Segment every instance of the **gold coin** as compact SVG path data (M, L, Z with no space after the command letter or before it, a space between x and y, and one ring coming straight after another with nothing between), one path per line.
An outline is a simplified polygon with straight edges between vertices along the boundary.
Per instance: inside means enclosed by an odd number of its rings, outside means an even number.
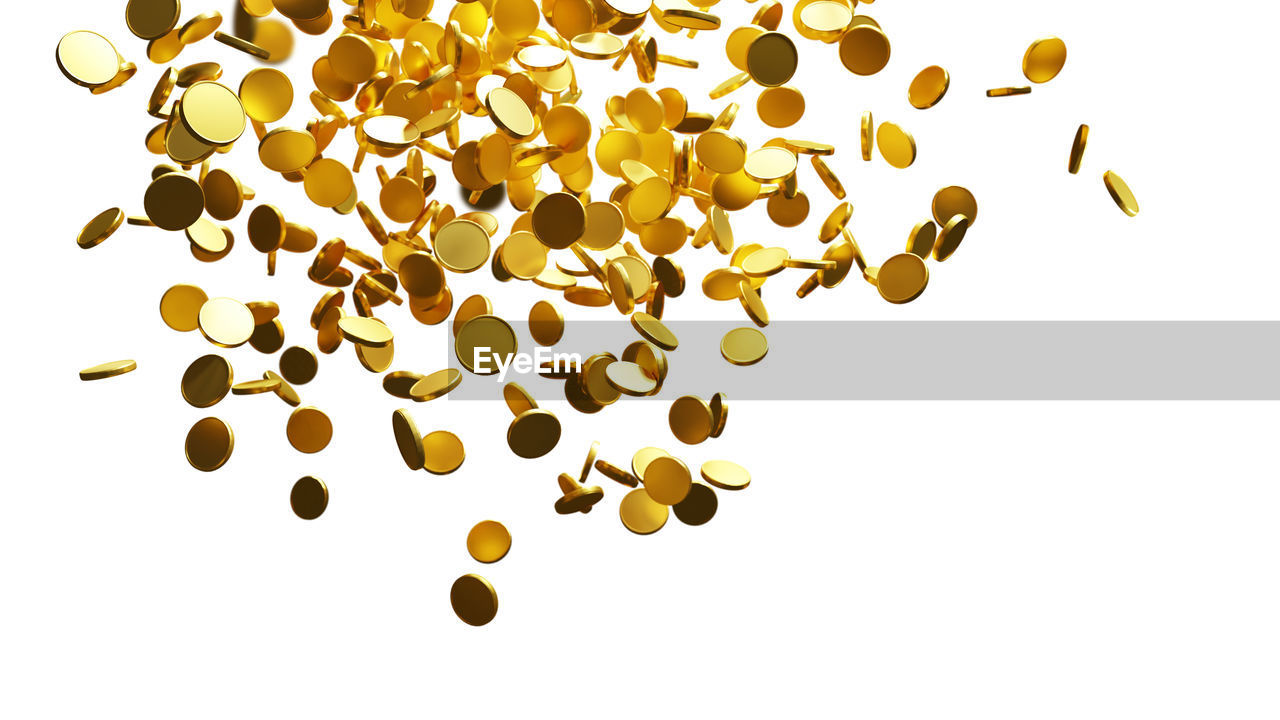
M881 154L890 165L899 169L905 169L913 163L916 157L916 145L914 139L910 134L894 123L884 122L880 124L876 136L876 142Z
M766 327L769 323L769 316L758 289L752 287L751 282L743 282L739 287L739 300L749 318L759 327Z
M734 173L742 169L746 156L746 145L741 139L721 129L714 129L699 135L693 146L699 163L713 172L723 174Z
M179 30L179 39L185 45L190 45L202 40L215 32L223 20L221 13L215 11L198 15L187 21Z
M872 149L874 142L874 125L872 113L869 111L864 111L861 118L861 129L860 138L862 159L869 162L872 158Z
M290 405L297 408L301 403L301 399L295 389L278 375L270 370L263 373L265 379L278 383L276 391L277 396Z
M445 281L442 268L433 256L425 252L413 252L401 259L398 274L401 284L410 295L426 299L437 298L445 289Z
M91 89L105 85L115 78L120 68L120 57L111 42L101 35L90 31L74 31L63 36L57 45L56 57L59 68L68 79L77 84Z
M700 471L703 479L717 488L724 490L740 490L746 488L750 483L751 479L749 473L741 466L733 462L722 460L711 460L703 463Z
M127 26L134 35L144 40L153 40L164 36L176 27L180 14L180 0L129 0L125 12Z
M537 409L538 405L535 399L520 384L510 381L503 386L503 396L509 410L517 417L530 410Z
M238 139L244 132L246 125L246 116L238 95L227 87L213 81L202 81L194 84L185 92L179 105L179 116L185 127L197 139L213 146L228 145Z
M1069 157L1068 170L1070 174L1077 174L1080 168L1088 137L1089 126L1085 124L1081 124L1078 129L1073 141L1071 151Z
M1115 204L1130 217L1136 216L1139 211L1139 205L1133 193L1123 179L1112 171L1106 171L1103 177L1104 183Z
M726 301L737 299L739 286L748 279L746 275L741 269L734 267L715 269L705 275L702 284L702 288L704 295L713 300Z
M312 520L321 516L327 508L329 498L326 483L316 478L308 476L300 479L293 486L290 496L290 503L292 511L300 518L306 520Z
M536 277L546 268L548 248L540 242L531 231L518 231L512 233L501 245L501 263L515 277L526 280Z
M625 113L634 128L642 133L654 133L663 126L665 118L665 109L662 101L655 92L643 87L631 89L625 97Z
M412 470L420 470L424 468L425 462L425 448L422 435L420 434L412 417L407 410L400 409L393 411L392 420L393 431L397 446L406 465Z
M759 182L779 182L794 175L797 165L797 160L795 154L785 147L764 147L750 153L746 158L743 168L744 173L750 178Z
M440 475L450 474L458 469L465 460L465 451L462 441L454 434L448 431L441 430L430 433L423 438L425 457L424 469L433 474Z
M674 401L669 410L668 422L673 434L683 443L693 445L703 442L710 436L714 425L712 412L707 402L695 396L683 396Z
M839 54L842 64L852 73L863 76L874 75L884 68L889 61L891 50L888 38L878 26L866 24L855 24L839 40Z
M318 206L328 208L336 208L344 204L355 190L354 179L350 170L340 161L330 158L322 158L315 161L305 169L303 177L304 191L309 199Z
M510 362L518 347L517 339L514 331L506 321L494 315L481 315L466 321L459 330L455 342L455 354L460 363L470 372L480 375L489 375L498 373L497 363L505 365ZM481 364L478 368L476 362Z
M732 364L742 366L752 365L763 359L768 351L768 344L765 335L755 328L743 327L733 329L726 333L722 339L720 348L722 356Z
M530 333L536 343L543 346L552 346L558 343L563 335L565 327L564 317L556 306L548 301L542 300L534 304L529 313L529 327Z
M283 352L280 359L280 372L284 379L290 383L302 385L311 381L317 375L318 365L316 357L311 351L294 345Z
M768 277L780 272L785 266L785 262L790 256L786 248L776 247L758 249L744 258L741 265L741 269L749 277Z
M242 209L245 198L245 189L238 179L228 171L221 169L213 169L200 182L204 194L205 208L209 215L218 220L227 221L236 218Z
M191 405L198 408L206 408L218 403L230 392L233 382L233 370L229 362L220 356L211 354L200 357L191 363L184 374L181 383L181 395Z
M709 404L713 419L713 428L709 437L715 438L720 436L723 432L726 426L729 409L728 405L727 396L723 393L716 393L712 398Z
M455 219L441 227L435 235L434 248L438 262L449 270L460 273L472 272L482 267L489 261L490 241L485 229L475 222L465 219Z
M191 244L206 253L216 255L223 253L229 249L230 241L228 235L218 226L206 218L202 217L185 229L184 233Z
M682 523L692 526L698 526L710 521L714 516L718 508L718 499L713 489L709 486L702 483L693 483L687 496L683 500L672 507L675 515Z
M182 332L187 332L195 330L199 327L199 313L208 298L203 290L193 285L179 284L171 287L163 294L160 303L160 312L163 320L170 328Z
M252 335L255 326L252 313L244 304L232 298L212 298L202 305L198 315L198 326L204 336L213 344L228 348L237 347L246 343Z
M219 79L222 74L222 67L216 62L201 62L184 67L177 72L175 84L181 88L187 88L196 83L202 81Z
M238 395L248 395L263 394L273 392L279 389L280 381L274 378L268 377L262 379L247 381L233 385L231 389L232 393Z
M408 371L395 371L383 376L383 388L389 394L402 399L411 399L410 389L424 377L420 374Z
M914 227L909 237L906 248L906 252L914 254L925 260L929 257L936 242L937 227L932 221L923 221Z
M154 179L148 187L144 197L144 209L151 222L164 230L175 231L183 230L196 222L204 211L204 193L197 181L183 174L177 173L169 173Z
M420 132L415 124L401 117L393 115L379 115L365 119L359 126L360 133L369 144L384 150L399 150L407 148L417 142L420 137Z
M918 109L926 109L934 106L943 98L949 88L949 74L945 69L939 66L933 65L921 70L912 81L908 90L908 98L912 106Z
M196 422L188 432L185 443L185 455L192 467L204 472L211 472L220 468L230 459L234 446L234 438L231 428L223 421L215 417L206 417Z
M793 17L797 29L803 36L827 42L837 41L853 21L853 11L848 3L819 0L817 2L797 3L796 8L798 15Z
M504 558L510 550L511 542L511 534L501 522L487 520L476 524L468 534L466 542L468 552L477 561L483 563L495 563Z
M537 128L533 115L525 101L515 92L505 87L498 87L489 91L485 98L485 107L496 127L514 140L523 140L533 135ZM530 50L532 46L524 49Z
M716 176L711 185L711 193L712 199L717 206L729 211L743 210L758 198L761 188L760 183L748 177L741 171Z
M120 360L101 364L81 370L78 375L82 381L89 381L109 378L135 371L138 365L132 360Z
M267 133L261 140L259 146L259 159L266 168L275 172L286 173L298 172L310 165L317 155L317 144L314 136L309 133L285 128L277 128Z
M691 485L691 475L686 465L678 459L668 454L653 459L646 467L642 476L644 489L655 502L668 506L677 504L687 496Z
M635 534L644 535L655 533L665 525L669 516L670 508L653 500L646 490L642 488L630 491L619 504L619 514L624 527Z
M97 246L107 239L123 224L125 216L121 208L111 208L98 215L85 226L77 238L77 245L85 250Z
M368 39L355 34L343 34L334 40L329 47L327 55L334 72L342 81L358 85L369 81L377 70L378 57L373 45Z
M291 414L287 422L286 433L289 443L300 452L310 454L318 453L326 448L332 439L333 429L332 422L325 413L314 407L308 406L296 408Z
M881 264L877 279L877 288L884 299L895 304L902 304L913 301L924 291L928 281L928 269L922 257L916 254L908 252L895 255Z
M783 85L764 89L758 97L756 107L757 113L762 122L771 127L782 128L792 126L801 119L805 110L805 100L803 94L797 89L790 86Z
M449 393L459 385L462 379L461 372L453 368L446 369L434 372L416 381L409 389L408 393L410 397L416 401L423 402L439 398Z
M601 60L615 58L623 52L626 46L625 41L616 36L600 32L581 33L570 40L570 49L574 54L584 58Z
M643 477L644 473L648 466L654 459L670 455L666 451L655 447L647 447L639 449L633 456L632 463L632 471L636 477Z
M1025 77L1034 83L1044 83L1050 81L1058 75L1065 64L1066 58L1066 45L1060 38L1050 37L1035 41L1028 48L1024 55L1022 66Z
M754 37L747 50L746 65L752 80L763 86L770 87L784 85L794 74L799 60L795 45L789 37L779 32L766 32Z
M945 225L939 235L933 250L933 259L939 262L945 261L955 252L964 238L970 223L966 215L954 215Z
M490 583L479 575L469 574L459 578L454 582L450 592L450 600L453 610L460 620L472 626L483 626L492 621L496 615L498 608L498 598L496 592Z
M481 315L493 315L493 307L491 302L485 295L472 295L462 302L454 316L452 327L453 334L456 338L458 330L470 319Z
M372 318L353 316L345 316L338 321L338 326L344 338L351 342L376 348L385 347L393 342L393 335L391 331L382 321Z
M664 350L673 351L677 349L678 340L672 331L659 320L650 314L642 312L636 312L631 315L631 323L640 335L650 342Z
M584 236L586 221L586 215L582 204L577 197L565 192L558 192L546 196L534 207L532 217L532 230L539 240L550 249L564 250Z
M549 411L535 408L522 413L510 424L507 435L508 445L515 454L523 458L530 459L541 457L547 454L557 445L561 435L561 425L557 417Z
M609 363L605 370L606 378L609 384L623 394L631 396L644 396L657 389L657 381L649 375L637 363L622 361Z
M795 227L803 223L808 217L810 210L810 202L804 191L796 190L795 195L789 198L782 192L775 193L769 196L766 205L768 216L776 224L783 227Z
M986 90L986 97L1004 97L1031 94L1032 89L1029 87L1004 87Z
M938 225L944 227L957 215L964 215L968 220L970 226L976 221L977 207L975 198L971 192L965 188L958 186L950 186L940 189L934 196L931 207L934 218Z

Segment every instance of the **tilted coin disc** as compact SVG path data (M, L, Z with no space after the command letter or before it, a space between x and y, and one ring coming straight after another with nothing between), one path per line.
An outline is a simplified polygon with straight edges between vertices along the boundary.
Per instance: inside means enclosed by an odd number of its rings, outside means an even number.
M442 430L430 433L423 438L425 457L424 469L433 474L440 475L450 474L458 469L465 460L465 449L461 439L451 432Z
M230 427L223 421L215 417L207 417L196 422L188 433L185 445L186 456L190 464L199 471L212 472L223 466L231 456L234 446L234 437Z
M210 354L199 358L192 362L182 377L181 386L182 397L194 407L203 408L209 407L221 401L230 391L233 384L233 370L229 362L221 356Z
M406 465L412 470L422 470L425 464L425 449L422 436L419 432L413 419L407 410L399 409L393 412L392 419L393 432L399 450Z
M1103 177L1105 186L1116 205L1130 217L1136 216L1139 212L1139 206L1135 196L1125 181L1118 175L1112 171L1107 171Z
M466 543L469 554L478 562L487 563L494 563L504 558L511 548L511 534L502 523L490 519L476 524L468 534Z
M515 454L523 458L530 459L541 457L553 450L558 443L561 435L561 424L557 417L549 411L540 409L530 409L520 414L510 425L507 434L508 445Z
M204 336L213 344L228 348L233 348L245 344L252 336L255 326L252 313L243 303L230 298L212 298L203 305L199 313L199 328Z
M170 328L182 332L195 331L199 326L199 312L208 298L205 292L200 288L193 285L179 284L171 287L163 294L160 303L160 312L163 320Z
M123 223L126 216L120 208L111 208L99 214L84 227L77 239L78 246L84 249L95 247L110 237Z
M100 34L89 31L74 31L63 36L57 46L56 57L59 68L69 80L84 87L95 88L106 85L115 78L120 68L120 58L112 43Z
M710 521L714 516L718 507L718 499L713 489L709 486L702 483L692 483L689 493L683 500L672 507L673 512L682 523L692 526L698 526Z
M176 27L181 11L179 0L129 0L126 10L126 23L130 31L140 39L153 40L164 36Z
M325 413L314 407L307 406L294 409L287 422L286 433L289 443L300 452L310 454L318 453L327 447L332 438L333 432L332 422Z
M673 434L683 443L692 445L701 443L710 436L714 426L713 414L708 404L702 399L695 396L682 396L673 402L669 411L669 424Z
M653 500L644 488L630 491L619 504L619 514L624 527L635 534L646 535L656 532L664 526L669 518L670 508Z
M751 480L750 475L746 469L735 463L723 460L711 460L703 463L700 471L703 478L712 485L723 490L740 490L745 488L749 485Z
M877 279L877 287L882 297L891 303L900 304L910 302L921 295L927 285L929 276L928 269L922 257L913 253L901 253L890 258L881 264Z
M691 475L687 466L680 460L670 455L654 458L647 466L642 476L644 488L653 500L664 505L675 505L687 497L691 484Z
M966 234L969 226L969 219L963 215L954 215L939 234L933 252L934 261L942 262L949 258L959 246Z
M776 32L766 32L756 37L748 47L746 60L747 70L754 81L767 87L779 86L787 82L794 74L797 66L798 56L794 43L784 34Z
M865 76L876 74L887 65L890 55L890 43L884 32L877 26L864 24L854 26L844 33L839 42L839 53L841 61L848 70L855 74Z
M960 186L950 186L940 189L935 195L932 202L932 213L937 224L944 227L955 215L964 215L971 227L976 221L977 209L976 199L970 191Z
M722 356L732 364L741 366L752 365L763 359L768 351L768 344L765 335L755 328L746 327L732 329L722 338L721 347Z
M1065 43L1055 36L1034 41L1028 48L1023 58L1023 71L1027 79L1035 83L1044 83L1050 81L1058 75L1065 64L1067 51Z
M505 365L510 362L518 347L516 335L510 324L501 318L493 315L482 315L470 319L459 329L455 343L455 354L460 363L469 371L479 375L489 375L498 373L498 361ZM477 358L482 364L481 368L476 366Z
M492 621L496 615L498 608L498 597L492 585L485 578L469 573L457 579L450 590L450 601L456 615L464 622L473 626L483 626Z
M119 376L137 370L137 363L133 360L118 360L94 366L80 371L79 376L82 381L90 381Z
M183 174L171 173L159 177L152 181L144 196L144 209L149 219L159 228L171 231L183 230L199 220L204 210L205 203L203 190L197 181Z
M311 476L300 478L293 486L290 496L290 504L293 511L299 518L306 520L312 520L321 516L327 508L329 498L327 486L324 482Z
M201 81L192 85L184 94L179 105L179 116L187 130L197 139L214 146L228 145L236 140L243 134L247 122L243 107L237 93L220 84L210 81Z

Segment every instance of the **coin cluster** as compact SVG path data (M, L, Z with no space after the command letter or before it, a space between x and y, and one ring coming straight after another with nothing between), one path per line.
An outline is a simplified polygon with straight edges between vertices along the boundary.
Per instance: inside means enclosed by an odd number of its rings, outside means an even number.
M679 340L663 320L666 304L693 286L713 300L740 305L744 322L722 336L720 353L730 365L751 366L767 356L769 315L761 289L774 276L797 276L797 298L838 287L854 269L887 303L909 303L926 291L930 269L952 257L978 218L978 201L966 188L949 184L936 192L929 213L912 226L902 252L869 264L852 234L853 205L832 164L838 145L799 137L747 138L733 131L740 104L711 105L756 87L755 112L766 126L785 131L805 116L805 93L791 83L799 62L797 42L827 45L832 70L871 77L890 62L890 37L854 0L797 0L788 13L777 0L761 0L750 24L728 30L713 11L717 0L485 0L439 4L422 0L237 0L229 33L216 10L185 17L179 0L129 0L123 8L127 25L159 72L145 109L152 118L144 146L161 159L133 215L114 207L95 216L76 238L80 248L96 248L126 224L183 234L196 260L216 263L234 250L236 234L226 223L245 217L245 237L274 276L281 252L309 257L305 273L317 289L309 324L315 347L288 346L276 302L213 296L193 285L173 285L159 300L161 319L176 332L198 332L216 348L250 347L279 359L278 370L242 380L216 352L196 358L182 375L181 396L194 408L211 408L230 394L274 396L292 408L284 427L289 444L300 453L321 453L333 438L333 423L321 409L304 405L297 389L316 377L321 359L350 342L357 360L396 398L422 403L446 396L469 375L497 372L474 362L477 347L505 360L518 352L516 332L483 294L455 299L449 279L457 274L488 273L498 282L526 282L537 299L527 317L535 343L553 347L564 337L565 317L552 299L629 318L637 339L623 348L601 349L577 365L545 368L574 410L591 415L623 398L659 395ZM594 443L580 474L561 473L548 504L559 514L587 513L605 494L588 480L592 470L629 489L618 505L622 526L642 536L660 530L672 512L686 525L702 525L717 513L717 492L744 489L751 475L737 463L718 459L701 464L699 482L682 459L658 447L641 448L624 467L600 459ZM70 81L99 95L127 83L139 70L99 33L81 29L64 35L55 50L58 67ZM398 409L389 433L408 468L443 475L457 471L466 459L464 441L448 429L420 431L409 409ZM506 439L516 458L542 458L560 443L561 421L516 383L506 383L502 394L512 414ZM391 316L399 328L451 322L460 369L397 369ZM698 69L700 60L663 53L659 37L676 32L698 37L705 53L723 53L737 71L702 98L689 98L666 79L675 70ZM899 121L877 123L866 110L846 153L905 171L917 160L917 140ZM729 400L718 392L709 400L687 395L671 402L668 424L676 441L695 446L724 432ZM759 203L779 229L800 226L816 203L830 207L816 235L768 245L736 240L732 215ZM195 422L186 438L186 459L206 473L226 465L235 437L229 424L211 415ZM263 203L220 156L243 142L256 143L258 164L298 186L294 194ZM453 583L450 602L463 622L481 626L496 617L497 594L485 578L469 573ZM360 218L368 238L320 240L321 232L288 219L290 206L303 202ZM1066 63L1066 45L1055 37L1033 41L1021 62L1024 77L1036 86L1054 80ZM600 107L584 107L575 64L605 62L618 72L617 91ZM910 107L924 111L945 101L952 76L934 64L919 71L905 90ZM506 556L512 536L500 522L485 520L467 536L467 550L481 564ZM302 78L271 67L293 54L293 31L333 38ZM317 519L330 502L326 482L306 476L295 483L289 501L298 518ZM210 39L261 63L239 79L226 79ZM687 277L676 256L717 252L725 262L700 278ZM1131 216L1139 207L1121 177L1108 170L1102 179L1115 204ZM295 106L297 82L316 114L302 127L279 123ZM112 377L137 369L130 359L83 369L84 381ZM1068 172L1078 173L1089 133L1083 124L1070 147ZM487 208L504 197L517 214L507 230ZM359 195L355 178L372 170L380 182L376 198ZM354 157L337 157L331 143L347 133L357 144ZM607 197L593 197L589 189L601 174L617 181ZM463 135L462 115L488 119L479 135ZM1030 85L989 89L990 98L1026 95ZM461 187L467 201L451 204L439 186ZM189 65L171 64L181 55L208 51Z

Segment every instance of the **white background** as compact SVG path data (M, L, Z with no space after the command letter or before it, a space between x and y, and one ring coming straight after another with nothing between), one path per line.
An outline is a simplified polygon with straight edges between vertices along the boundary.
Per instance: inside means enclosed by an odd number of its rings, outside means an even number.
M297 454L284 439L288 407L270 396L231 397L208 412L183 403L177 383L190 360L213 349L198 335L168 331L155 308L165 287L191 281L215 295L279 301L289 344L315 345L306 318L320 291L303 277L310 258L283 255L272 279L236 219L232 257L209 266L192 259L180 234L125 226L103 246L84 252L72 242L85 221L112 204L137 215L154 157L144 152L145 104L159 71L123 25L123 2L71 1L12 31L3 49L10 77L4 136L8 302L4 325L0 532L0 715L7 717L683 717L853 716L868 718L1276 718L1280 636L1274 405L1258 403L734 403L724 438L684 448L665 429L666 402L622 402L589 419L555 404L566 434L551 456L522 462L505 447L508 412L501 403L439 402L411 407L423 431L451 428L465 440L469 458L454 476L409 472L397 457L387 416L399 406L343 347L300 392L335 419L335 441L319 456ZM1276 319L1277 244L1272 219L1276 146L1266 91L1276 10L1256 3L1222 3L1200 16L1130 0L1090 9L1072 3L885 1L866 7L894 42L890 66L871 79L847 74L831 46L799 40L807 116L782 134L836 143L832 162L855 202L853 230L873 263L899 250L938 187L962 183L977 194L981 212L964 245L915 304L890 307L860 280L796 301L800 272L773 279L767 296L774 319ZM664 446L694 466L718 456L747 465L755 480L744 493L720 493L720 513L703 528L672 522L654 537L632 536L617 521L622 488L596 476L608 495L590 516L554 515L557 472L577 472L591 440L617 465L644 445ZM726 29L687 40L653 30L663 51L701 60L700 71L661 67L655 87L681 87L697 110L716 112L730 99L743 105L734 128L754 147L776 134L756 119L752 87L712 103L705 91L730 74L722 55L727 30L748 21L755 7L730 0L716 7ZM98 98L64 80L52 59L59 36L77 28L104 32L141 71L124 87ZM292 219L376 252L357 220L310 206L299 188L261 171L249 136L223 162ZM820 253L814 231L834 202L805 164L799 177L815 208L805 228L776 233L758 209L733 216L739 240L786 244L796 256ZM921 153L906 172L858 158L856 120L865 108L914 132ZM1067 40L1070 60L1060 77L1025 97L986 99L985 88L1021 84L1020 59L1029 41L1052 33ZM184 462L181 443L192 422L211 412L234 426L236 453L222 471L202 475ZM441 368L444 328L425 328L390 306L379 312L397 332L397 370ZM497 620L482 629L461 624L448 606L450 583L469 571L489 577L502 599ZM456 298L483 291L513 320L549 293L528 283L498 286L483 272L452 279ZM464 550L467 529L486 517L507 523L515 545L502 563L480 567ZM599 122L605 96L634 86L634 72L576 60L588 109ZM327 480L332 502L322 519L304 523L288 511L289 487L304 473ZM934 110L908 106L905 87L918 69L936 62L951 71L951 91ZM290 126L309 119L309 63L328 42L306 40L287 67L298 90ZM251 63L209 38L174 62L220 61L233 88ZM668 317L741 317L737 304L716 305L694 292L668 304ZM1127 178L1143 206L1138 219L1123 216L1100 183L1107 168ZM139 360L138 372L104 382L80 383L77 369L126 356ZM1071 137L1081 121L1093 127L1081 175L1064 172ZM246 347L226 352L241 379L256 376L276 362ZM856 357L816 360L833 382L878 382L858 374ZM693 278L722 261L711 250L680 254ZM366 199L376 199L372 161L360 178ZM442 162L440 197L457 202ZM489 121L469 117L463 133L475 137ZM216 6L188 1L183 18ZM609 317L568 307L570 317Z

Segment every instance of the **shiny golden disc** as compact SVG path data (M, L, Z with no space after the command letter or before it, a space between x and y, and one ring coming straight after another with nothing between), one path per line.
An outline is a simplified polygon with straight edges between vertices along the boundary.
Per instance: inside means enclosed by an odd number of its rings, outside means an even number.
M968 218L963 215L954 215L945 225L939 234L933 250L933 259L941 263L949 258L959 246L966 234L970 223Z
M631 323L640 335L650 342L666 351L673 351L677 349L678 340L674 333L655 317L645 312L636 312L631 315Z
M432 373L416 381L409 389L408 393L410 397L416 401L423 402L439 398L449 393L459 385L463 377L459 370L452 368L447 368Z
M256 68L245 75L239 87L239 96L247 116L261 123L271 123L280 120L288 113L293 101L293 88L288 76L277 70L269 68Z
M353 316L346 316L338 320L338 327L344 338L354 343L376 348L385 347L393 342L393 334L386 324L376 318Z
M181 395L190 405L199 408L211 407L221 401L231 390L233 383L233 372L230 363L220 356L211 354L200 357L191 363L184 374L181 383Z
M292 20L301 21L307 21L314 20L323 16L329 11L330 0L274 0L275 9Z
M277 128L267 133L259 143L259 159L267 169L282 173L291 173L301 171L313 162L317 154L317 145L315 137L309 133L285 128Z
M877 287L881 296L890 303L903 304L916 299L926 288L929 276L928 269L922 257L913 253L902 253L891 257L881 264L877 277Z
M852 3L838 2L827 0L818 0L817 2L797 3L798 16L793 16L797 29L803 36L827 42L837 41L853 20Z
M600 32L581 33L570 40L570 50L574 54L584 58L601 60L615 58L624 51L626 44L624 40L614 35Z
M184 230L199 219L204 210L204 193L197 181L183 174L169 173L154 179L148 187L144 197L144 208L148 218L158 227L170 231Z
M450 221L438 230L434 239L434 248L436 257L439 263L453 272L464 273L472 272L482 267L489 261L490 247L490 239L484 228L475 222L461 218Z
M332 422L325 413L314 407L308 406L296 408L291 414L287 422L286 433L289 443L300 452L309 454L318 453L327 447L332 438L333 430Z
M748 48L746 57L747 71L755 82L766 87L779 86L785 83L794 75L798 61L797 49L791 39L782 33L774 32L765 32L754 38Z
M419 432L413 419L407 410L399 409L393 412L392 419L393 433L402 458L410 470L420 470L424 468L426 459L423 437Z
M874 75L883 69L889 61L891 50L888 38L878 26L866 24L853 25L839 40L839 54L842 64L852 73L863 76Z
M808 217L810 210L810 202L808 196L802 191L796 189L795 196L787 197L785 193L780 192L770 195L766 203L767 214L774 223L783 227L795 227L803 223Z
M563 336L565 325L564 316L555 305L543 299L533 305L529 314L529 328L531 336L538 345L547 346L552 346L558 343Z
M483 626L492 621L496 615L498 608L498 600L497 593L489 582L478 575L468 574L459 578L454 582L450 592L450 600L453 610L460 620L472 626Z
M782 85L767 88L761 92L757 99L756 109L760 120L770 127L779 128L789 127L799 121L805 112L805 98L799 90L790 86Z
M234 446L234 436L230 427L223 421L215 417L206 417L196 422L187 433L185 444L185 453L189 463L198 470L205 472L211 472L220 468L230 459Z
M740 285L738 298L744 310L752 321L759 327L766 327L769 323L769 315L761 297L759 289L753 288L750 282L745 282Z
M1106 171L1103 177L1104 183L1115 204L1130 217L1136 216L1139 212L1139 206L1137 200L1125 181L1118 175L1112 171Z
M1088 138L1089 126L1081 123L1074 137L1069 157L1068 170L1070 174L1077 174L1080 168Z
M120 68L120 57L111 42L101 35L90 31L74 31L63 36L57 46L56 57L59 68L68 79L79 85L90 88L104 86L115 78Z
M458 331L455 343L455 354L460 363L470 372L480 375L489 375L498 373L497 362L505 365L510 362L518 347L516 335L510 324L501 318L493 315L482 315L467 320ZM482 363L480 367L475 366L477 359Z
M89 381L110 378L131 372L137 369L137 363L133 360L118 360L93 366L79 371L79 376L82 381Z
M758 249L744 258L741 264L742 271L749 277L768 277L780 272L785 266L785 262L791 256L785 248L775 247Z
M202 81L194 84L183 94L179 108L179 116L185 127L197 139L213 146L228 145L238 139L246 128L246 116L238 94L226 87L213 81Z
M691 475L687 466L681 460L669 455L665 455L653 459L645 468L642 480L644 489L655 502L668 506L677 504L687 496L691 485Z
M330 158L322 158L313 162L304 171L304 191L309 199L318 206L328 208L335 208L343 204L355 190L354 179L350 170L340 161Z
M746 145L741 139L721 129L714 129L699 135L693 146L699 163L715 173L728 174L741 170L746 158Z
M516 418L528 411L537 409L538 405L535 399L519 384L515 382L508 382L503 387L503 398L508 408Z
M220 26L223 19L221 13L214 11L194 16L179 28L179 39L185 45L191 45L212 35Z
M557 417L549 411L535 408L522 413L510 424L507 435L508 445L515 454L522 458L531 459L541 457L552 451L558 443L561 435L561 424Z
M724 490L740 490L746 488L750 483L751 479L747 470L735 463L723 460L711 460L703 463L700 471L703 478L714 487Z
M277 391L280 385L280 380L275 377L266 376L262 379L254 380L238 383L232 386L231 390L234 395L252 395L270 393Z
M489 91L485 98L485 105L491 119L499 130L513 139L522 140L533 135L536 129L536 125L533 115L525 101L515 92L505 87L498 87Z
M179 284L171 287L163 294L160 303L160 312L163 320L170 328L182 332L187 332L195 330L199 327L199 316L200 310L208 298L203 290L193 285Z
M874 143L874 125L873 116L870 111L864 111L861 117L861 125L860 140L861 154L864 161L870 161L872 158L872 150Z
M768 344L765 335L756 328L744 327L732 329L723 336L720 347L722 356L732 364L742 366L752 365L763 359L768 351Z
M657 386L657 381L645 372L641 366L633 362L617 361L609 364L605 369L606 378L609 384L623 394L631 396L644 396L655 390Z
M445 281L442 268L437 260L431 255L425 252L414 252L404 257L400 262L398 275L402 286L412 296L423 298L436 298L445 290Z
M449 474L457 470L465 460L465 451L462 441L454 434L448 431L441 430L430 433L423 438L425 457L424 469L432 474L441 475Z
M707 402L696 396L683 396L674 401L669 410L668 422L673 434L683 443L693 445L701 443L709 437L713 429L713 419L711 410Z
M894 123L882 122L876 133L876 142L881 154L890 165L899 169L904 169L912 165L916 157L916 145L913 136Z
M126 23L130 31L137 37L147 40L153 40L164 36L176 27L180 14L180 0L129 0L125 12Z
M719 437L723 433L726 426L729 409L727 397L724 393L716 393L708 404L713 417L713 427L710 437L714 438Z
M929 257L936 242L937 226L931 221L923 221L915 226L911 232L906 247L906 252L914 254L925 260Z
M949 73L941 66L932 65L919 72L912 81L908 89L908 99L912 106L918 109L926 109L934 106L943 98L949 87Z
M621 521L628 530L639 535L646 535L654 533L661 529L667 522L670 512L670 508L653 500L645 489L642 488L630 491L619 504L619 513Z
M1024 55L1022 66L1025 77L1034 83L1045 83L1056 77L1061 71L1065 64L1067 51L1065 43L1055 36L1034 41L1028 48Z
M580 200L573 195L565 192L559 192L546 195L533 209L532 222L532 230L539 240L550 249L564 250L583 237L586 226L586 213Z
M284 379L290 383L302 385L310 382L317 374L318 364L315 354L305 348L294 346L287 349L282 353L279 364L280 372Z
M198 326L204 336L213 344L228 348L237 347L247 342L251 336L255 326L252 313L243 303L233 299L224 297L210 299L203 304L198 315Z
M714 516L718 508L718 499L713 489L708 485L696 482L691 485L689 493L683 500L672 507L675 515L682 523L692 526L698 526L709 522Z
M502 523L490 520L486 520L476 524L468 534L466 542L468 553L477 561L483 563L494 563L503 559L510 550L512 539L510 533Z
M759 182L779 182L794 175L797 165L796 155L790 149L775 146L761 148L751 152L746 158L742 170L748 177Z
M110 237L123 223L126 216L120 208L111 208L95 216L82 230L77 239L78 246L84 249L95 247Z
M217 220L228 221L235 218L242 210L246 192L239 180L231 172L219 168L210 171L200 182L204 194L205 208L209 215Z
M290 498L290 505L293 512L300 518L306 520L312 520L321 516L327 508L329 498L326 483L316 478L308 476L296 481L291 491Z
M931 204L933 216L938 225L945 227L956 215L964 215L968 220L968 224L972 225L976 220L977 208L976 199L970 191L960 186L951 186L940 189L935 195Z
M547 266L548 248L540 242L531 231L518 231L511 234L503 243L501 249L501 263L516 278L528 280L538 276Z

